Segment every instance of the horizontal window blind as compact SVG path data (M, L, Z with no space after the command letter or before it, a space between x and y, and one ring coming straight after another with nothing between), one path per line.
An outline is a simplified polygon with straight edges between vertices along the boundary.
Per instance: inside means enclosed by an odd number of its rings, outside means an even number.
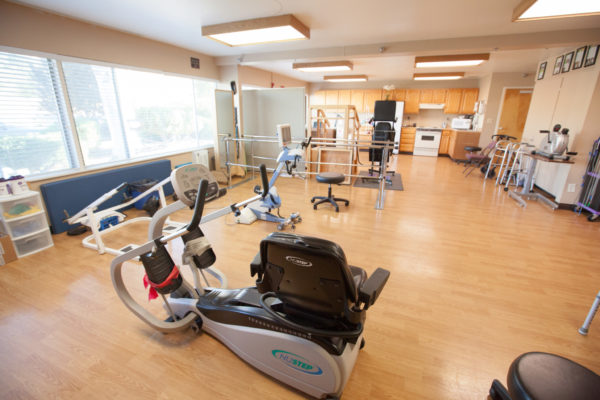
M8 177L17 174L26 176L76 167L75 157L72 152L71 139L64 136L70 132L65 115L60 115L64 108L64 102L56 74L56 61L44 58L0 52L0 167L3 176Z

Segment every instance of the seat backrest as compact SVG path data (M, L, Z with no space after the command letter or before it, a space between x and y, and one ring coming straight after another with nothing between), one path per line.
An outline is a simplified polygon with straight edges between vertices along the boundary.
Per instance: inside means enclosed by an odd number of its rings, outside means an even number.
M373 121L382 121L395 122L396 116L396 101L380 100L375 102L374 113Z
M277 298L287 305L305 312L327 315L341 315L348 307L357 302L358 298L358 292L341 246L327 240L293 234L276 232L263 239L260 246L261 264L257 281L257 287L260 293L274 292Z

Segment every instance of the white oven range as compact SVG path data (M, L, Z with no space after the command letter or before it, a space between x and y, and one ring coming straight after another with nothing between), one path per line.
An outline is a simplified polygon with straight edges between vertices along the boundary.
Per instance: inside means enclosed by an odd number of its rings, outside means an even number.
M442 130L438 128L422 128L418 127L416 131L413 155L424 156L430 156L437 157L442 134Z

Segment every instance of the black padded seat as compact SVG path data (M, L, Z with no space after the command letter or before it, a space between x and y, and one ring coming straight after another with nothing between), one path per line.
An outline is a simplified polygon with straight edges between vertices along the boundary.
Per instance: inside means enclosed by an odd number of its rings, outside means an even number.
M359 267L353 266L349 266L355 284L357 288L360 288L367 278L367 275L365 270Z
M332 193L331 184L340 184L345 180L345 176L343 174L335 172L323 172L316 175L317 182L329 184L328 192L328 196L316 196L311 199L311 203L314 203L313 207L316 211L318 205L328 202L332 204L335 208L336 212L339 212L339 208L336 201L344 202L347 207L349 205L349 201L345 199L341 198L336 198ZM320 201L315 203L316 199Z
M600 376L587 368L568 359L554 354L538 352L530 352L521 355L511 363L507 378L508 394L499 382L495 381L490 391L491 399L532 400L547 400L572 399L585 400L600 399Z
M334 172L322 172L324 173L319 173L316 178L318 182L322 183L333 184L337 184L342 183L345 179L344 175L340 173Z
M465 146L464 149L465 151L470 152L478 152L482 150L482 148L481 147L473 146Z

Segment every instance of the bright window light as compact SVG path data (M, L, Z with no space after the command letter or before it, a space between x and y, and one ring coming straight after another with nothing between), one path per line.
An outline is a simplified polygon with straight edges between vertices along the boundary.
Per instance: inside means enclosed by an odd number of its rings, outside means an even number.
M330 61L326 62L320 62L298 63L294 63L292 67L293 69L305 72L319 72L342 71L347 71L352 70L353 66L352 62L346 61Z
M220 42L222 42L231 46L240 46L263 43L289 41L307 39L304 35L291 26L283 26L279 27L275 27L226 33L209 35L209 37Z
M471 66L479 65L485 61L489 60L490 54L488 53L482 53L478 54L464 54L450 55L428 56L419 56L415 57L415 68L437 68L448 67Z
M455 80L460 79L465 75L461 71L456 73L436 73L418 74L414 74L413 77L414 80Z
M368 77L365 75L349 75L345 76L341 75L342 76L325 76L322 78L326 81L333 82L354 82L367 81Z
M417 62L415 66L418 68L434 68L449 67L472 66L480 65L485 60L469 60L467 61L449 61L427 62Z
M206 26L202 26L202 35L230 46L241 46L255 44L288 41L306 39L310 38L310 29L291 14L277 16L238 21Z
M513 20L527 20L568 17L589 15L600 14L600 1L596 0L571 0L567 1L561 0L534 0L532 5L532 0L524 0L515 10L513 14Z

